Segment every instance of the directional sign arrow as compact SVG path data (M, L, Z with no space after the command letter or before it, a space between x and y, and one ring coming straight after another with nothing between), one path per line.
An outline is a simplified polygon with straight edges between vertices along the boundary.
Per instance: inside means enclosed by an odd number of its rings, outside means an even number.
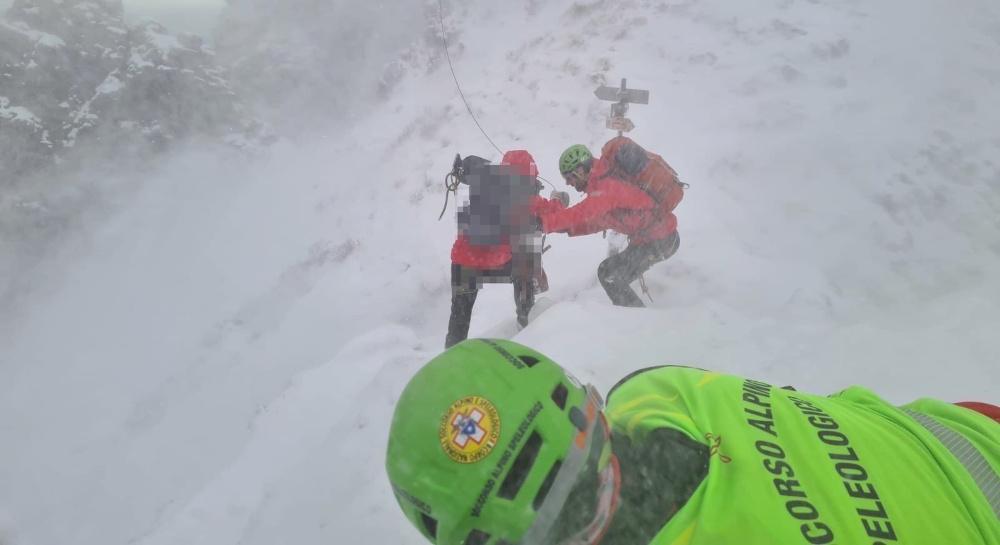
M601 86L594 90L595 96L602 100L615 101L619 101L636 104L649 104L649 90L627 89L622 89L617 87Z

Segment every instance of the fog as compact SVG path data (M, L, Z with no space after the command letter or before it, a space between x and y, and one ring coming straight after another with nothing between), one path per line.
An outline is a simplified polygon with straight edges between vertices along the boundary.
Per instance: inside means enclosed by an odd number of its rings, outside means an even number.
M211 39L212 33L225 6L225 2L219 1L208 1L190 0L183 2L170 1L158 2L138 0L140 1L125 2L125 12L127 21L134 22L148 17L156 20L168 28L176 32L190 32Z
M75 1L19 0L26 11L0 25L0 136L0 508L2 545L347 543L362 535L376 543L423 543L399 513L383 472L388 417L408 376L440 351L450 310L449 253L455 234L454 204L438 222L454 153L500 159L460 98L440 38L447 37L456 76L479 124L502 149L529 149L546 179L565 190L556 166L560 152L574 142L596 149L613 134L604 125L609 104L593 98L595 86L620 82L651 91L650 104L631 108L635 140L665 157L691 187L677 211L682 248L646 275L652 301L646 310L612 308L594 275L609 246L603 237L548 237L546 309L518 331L509 286L488 286L478 297L471 335L512 338L543 351L604 391L631 370L661 363L680 363L745 375L822 394L860 383L899 403L923 396L1000 402L996 300L1000 300L1000 102L1000 14L992 1L976 0L960 9L950 2L779 2L767 8L714 0L668 3L517 0L509 3L434 2L325 0L230 0L227 7L198 2L128 3ZM201 33L203 41L176 36L179 31Z
M223 0L124 0L125 16L131 23L147 17L155 19L169 28L177 32L189 32L209 37L218 20L219 15L227 2ZM0 11L5 10L13 4L14 0L0 0Z
M63 8L37 12L32 1L21 1L24 12L11 12L15 26L7 28L8 82L0 90L12 103L10 112L26 112L0 129L0 141L8 153L0 164L1 214L0 297L8 308L39 284L36 262L67 238L92 231L87 216L103 217L124 202L157 165L169 165L192 149L216 149L205 156L243 153L247 161L266 161L270 143L285 140L299 143L349 132L351 123L377 104L388 74L397 74L399 60L425 31L420 8L403 1L360 5L349 2L267 2L243 0L224 7L221 2L124 2L84 2L64 2ZM177 31L198 31L208 40L223 39L214 52L208 45L172 41ZM85 54L67 72L63 55ZM39 48L30 43L38 34L57 46ZM123 78L119 65L121 57L132 59ZM133 34L123 41L120 26L131 25ZM187 74L179 80L168 75L179 68ZM86 33L71 33L71 28L88 28ZM397 17L381 18L376 15L390 12Z

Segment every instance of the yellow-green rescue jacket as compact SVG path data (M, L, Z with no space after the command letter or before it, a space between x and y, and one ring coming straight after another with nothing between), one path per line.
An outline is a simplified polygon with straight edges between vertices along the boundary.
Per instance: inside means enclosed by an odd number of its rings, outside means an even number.
M708 472L675 514L664 513L665 526L651 534L650 545L1000 545L1000 425L977 412L927 398L896 408L864 388L853 387L828 397L806 394L734 376L683 367L662 367L639 372L618 385L609 396L606 413L614 434L626 436L637 452L657 430L673 429L703 446L697 448L708 453ZM643 508L624 504L623 510Z

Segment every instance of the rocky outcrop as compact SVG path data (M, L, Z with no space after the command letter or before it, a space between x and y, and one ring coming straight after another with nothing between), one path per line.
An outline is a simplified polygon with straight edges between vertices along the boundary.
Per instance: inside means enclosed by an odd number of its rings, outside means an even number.
M189 136L203 135L239 146L254 145L266 137L264 129L247 110L216 61L214 53L196 35L174 35L152 20L130 27L124 22L122 0L17 0L0 21L0 183L22 177L71 155L76 148L92 147L117 154L162 149Z

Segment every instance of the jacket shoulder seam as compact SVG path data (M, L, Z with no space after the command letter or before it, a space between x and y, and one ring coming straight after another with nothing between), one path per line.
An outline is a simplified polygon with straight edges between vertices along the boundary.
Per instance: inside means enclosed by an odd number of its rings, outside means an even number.
M660 365L656 366L652 366L633 371L618 381L608 392L606 398L606 402L610 400L611 397L619 387L623 385L630 380L641 374L651 371L667 368L676 368L693 369L707 372L707 370L700 368L691 366L679 365Z

